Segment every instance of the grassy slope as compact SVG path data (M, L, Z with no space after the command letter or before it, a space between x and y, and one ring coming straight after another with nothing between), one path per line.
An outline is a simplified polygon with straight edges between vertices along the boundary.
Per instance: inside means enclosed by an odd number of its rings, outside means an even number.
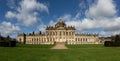
M102 45L67 45L68 48L69 46L69 49L65 50L53 50L49 48L53 46L51 45L18 45L18 47L11 48L5 47L0 47L0 61L120 61L120 47L105 47Z

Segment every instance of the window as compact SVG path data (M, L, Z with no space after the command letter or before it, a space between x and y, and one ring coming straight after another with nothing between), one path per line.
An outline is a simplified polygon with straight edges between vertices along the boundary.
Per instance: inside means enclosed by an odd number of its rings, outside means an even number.
M61 37L61 33L60 31L60 35Z
M87 39L86 37L86 41L87 43Z
M52 41L52 38L50 38L50 41Z
M19 38L20 43L21 42L21 38Z
M53 41L55 41L55 38L53 38Z
M40 42L40 37L39 40Z
M18 39L21 40L21 38Z
M82 38L80 38L81 43L82 42Z
M85 40L85 38L83 38L83 43Z
M33 42L33 37L32 40Z
M74 32L72 32L72 35L74 35Z
M66 32L66 35L68 35L68 32Z
M77 42L77 37L76 40Z
M38 37L37 40L38 42Z
M71 35L71 32L69 32L69 35Z
M64 34L65 36L65 32L63 32Z
M49 41L49 38L46 39Z

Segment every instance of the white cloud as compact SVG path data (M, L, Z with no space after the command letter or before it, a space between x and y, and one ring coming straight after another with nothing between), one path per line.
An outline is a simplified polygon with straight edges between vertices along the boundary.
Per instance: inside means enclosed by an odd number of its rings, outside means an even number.
M68 21L73 20L72 16L70 14L66 14L62 16L62 18L64 21ZM59 20L59 19L58 18L58 20Z
M70 14L66 14L62 16L62 18L65 22L67 25L68 26L75 26L76 30L79 31L83 32L87 30L101 29L102 31L99 32L100 36L107 36L114 35L120 33L120 17L117 17L115 16L117 12L116 7L112 0L97 0L96 2L98 3L94 3L92 6L91 5L87 11L86 9L85 15L86 13L86 18L81 19L79 18L81 14L79 11L74 17ZM56 22L52 20L49 22L49 26L50 25L54 26L56 23ZM45 29L45 25L41 27L43 28L42 29L46 30Z
M82 19L78 18L82 15L81 14L79 11L74 17L70 14L66 14L62 16L63 19L67 25L72 26L70 25L77 27L75 28L79 31L84 31L94 29L99 29L99 28L103 30L100 33L102 36L108 34L106 35L112 34L116 34L120 33L120 17L117 17L116 15L117 11L116 9L116 5L115 5L113 0L97 0L95 3L90 6L88 10L86 10L85 14L86 16L87 17ZM6 15L7 18L16 18L26 26L28 26L32 25L36 23L38 19L37 14L38 16L38 11L42 12L43 11L47 12L48 14L48 8L45 4L39 3L35 0L22 0L22 2L20 2L20 6L18 7L16 12L8 11ZM38 29L43 32L45 31L46 27L46 25L45 24L41 24L37 27L39 27ZM49 24L50 25L54 26L56 22L55 23L52 19ZM80 7L84 6L83 9L85 9L87 8L83 5L85 4L83 3L79 5L82 6ZM10 33L9 31L8 33Z
M5 14L5 17L9 18L13 18L17 15L13 13L14 12L9 11L8 11L6 16Z
M101 18L110 17L115 15L117 11L116 12L116 7L114 3L113 4L113 0L98 0L97 3L92 5L86 13L86 16L93 18L97 18L97 19Z
M97 24L93 21L89 19L86 19L80 20L79 19L77 20L66 21L66 23L68 26L72 26L70 25L75 26L76 30L81 31L83 31L93 29L97 28L98 27L94 25Z
M95 29L99 29L103 30L99 33L103 36L103 35L105 36L119 34L120 32L120 17L115 16L117 12L116 7L116 6L113 2L113 0L98 0L95 2L98 2L90 6L88 10L86 10L85 15L86 13L86 18L81 19L77 18L80 17L79 13L78 11L78 15L77 13L75 17L74 17L71 15L70 14L68 15L64 14L66 15L63 15L63 18L68 26L69 25L75 26L78 31L83 31Z
M41 24L38 26L38 30L44 32L45 32L46 26L47 25Z
M102 30L109 31L113 31L120 30L120 26L119 28L120 24L120 17L115 17L115 18L103 20L99 21L99 24L102 24L100 26L104 29Z
M20 31L20 30L19 26L14 25L9 22L3 21L5 22L0 23L0 33L3 35L8 35L18 32L16 31Z
M55 23L52 19L49 23L50 26L55 26L56 22Z
M45 4L37 2L36 0L23 0L19 3L20 7L19 5L16 11L8 11L5 16L8 18L15 18L20 22L22 22L25 26L29 26L33 25L38 21L38 17L36 16L38 16L38 12L40 12L44 11L48 13L48 8ZM39 16L39 18L40 18L40 17Z
M46 25L43 23L42 23L38 26L38 30L44 32L46 31L46 27L49 26L55 26L56 22L55 22L52 20L51 19L48 25Z

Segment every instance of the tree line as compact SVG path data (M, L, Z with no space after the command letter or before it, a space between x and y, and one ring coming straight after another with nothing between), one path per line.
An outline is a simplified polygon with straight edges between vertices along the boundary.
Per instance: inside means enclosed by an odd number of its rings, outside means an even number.
M111 36L111 41L106 41L104 42L104 46L108 46L106 47L113 46L120 46L120 34L113 36Z
M16 45L17 40L12 38L9 37L11 36L4 37L0 35L0 46L3 47L15 47Z

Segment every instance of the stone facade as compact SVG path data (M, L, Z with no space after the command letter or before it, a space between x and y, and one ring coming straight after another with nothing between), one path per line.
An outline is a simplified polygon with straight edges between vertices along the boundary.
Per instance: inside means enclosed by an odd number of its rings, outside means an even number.
M75 34L75 27L71 26L66 26L66 25L63 21L62 19L58 19L60 20L54 25L56 26L47 26L46 31L45 35L44 33L43 35L41 31L37 34L36 34L33 32L29 34L21 33L23 34L18 34L18 42L20 42L26 44L53 44L59 42L65 43L68 44L98 44L99 42L98 34Z

